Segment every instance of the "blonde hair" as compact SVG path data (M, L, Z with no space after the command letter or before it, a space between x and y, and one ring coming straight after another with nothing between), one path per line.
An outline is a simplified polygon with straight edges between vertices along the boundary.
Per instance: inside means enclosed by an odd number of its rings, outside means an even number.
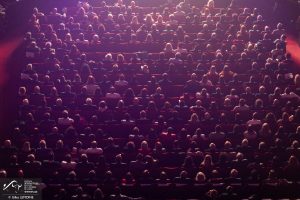
M195 180L198 182L204 182L206 179L206 175L202 172L198 172L196 175Z

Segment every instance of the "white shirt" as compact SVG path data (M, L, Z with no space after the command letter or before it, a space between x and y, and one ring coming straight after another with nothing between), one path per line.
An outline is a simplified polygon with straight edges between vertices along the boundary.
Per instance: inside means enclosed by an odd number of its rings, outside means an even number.
M86 151L87 154L99 154L99 155L103 154L103 152L102 148L88 148Z
M248 127L250 125L261 125L262 124L261 120L256 119L252 119L248 121L247 123Z
M71 169L72 170L76 168L76 165L77 163L73 161L69 162L63 161L61 163L61 167L65 169Z
M71 125L74 121L72 118L68 117L66 118L59 118L58 120L58 124L61 125Z

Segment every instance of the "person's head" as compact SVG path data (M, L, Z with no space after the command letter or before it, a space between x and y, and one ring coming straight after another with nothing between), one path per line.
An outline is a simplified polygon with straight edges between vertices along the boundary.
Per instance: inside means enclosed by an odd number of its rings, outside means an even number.
M188 172L184 170L180 172L180 178L184 179L188 177Z
M243 147L247 147L249 143L248 138L247 140L246 138L242 140L241 145Z
M117 163L121 163L123 159L122 154L117 154L115 157L115 159Z
M141 142L141 149L144 150L148 150L149 149L148 144L148 142L144 140L144 141Z
M226 107L231 106L231 100L229 98L225 98L224 103L225 108Z
M209 150L212 151L216 151L217 147L215 143L210 143L209 146Z
M264 102L260 99L256 99L254 104L255 108L263 108L264 106Z
M190 122L198 122L199 121L199 117L198 117L197 113L193 113L190 118Z
M299 142L296 140L295 140L291 143L291 147L294 149L298 149L299 147Z
M5 140L3 144L4 147L7 148L11 148L12 145L11 140Z
M6 170L2 169L0 171L0 178L6 178L7 177L7 173Z
M208 154L206 155L205 156L203 162L204 165L212 165L212 156Z
M241 106L245 106L245 99L241 98L239 101L239 105Z
M153 41L153 37L151 33L150 33L148 34L147 35L145 41L145 42L150 43L154 42Z
M161 142L159 141L158 140L155 144L155 147L154 147L156 151L158 150L159 151L163 149L163 146Z
M56 143L56 148L58 149L62 149L64 146L64 144L62 140L58 140Z
M69 116L69 114L67 110L63 110L62 113L62 117L64 118L68 118Z
M124 81L125 79L125 75L123 73L119 75L119 80Z
M27 141L23 143L23 145L22 150L26 151L30 151L31 150L31 146L29 141Z
M87 98L85 102L86 102L87 105L93 105L93 102L91 98Z
M101 200L104 199L104 195L101 189L99 188L98 188L94 191L93 195L93 199L97 200Z
M30 162L31 162L35 161L35 155L34 154L30 154L27 156L27 160Z
M44 140L40 140L39 145L40 148L42 149L46 149L47 148L46 143L46 141Z
M296 156L292 155L291 155L288 161L288 164L291 165L299 165L299 161Z
M112 86L109 88L109 92L111 93L115 93L116 92L116 88Z
M98 144L97 141L92 141L91 144L91 148L97 148Z
M235 178L237 178L239 173L237 169L232 169L230 172L230 177Z
M265 116L266 122L271 123L276 122L276 117L274 113L273 112L269 112L268 114L267 112L266 118Z
M226 149L230 149L232 147L232 143L230 141L226 140L224 144L224 148Z
M197 80L197 76L196 73L192 73L191 76L191 80L196 81Z
M263 123L262 128L261 126L261 131L267 133L271 131L270 128L269 124L267 123Z
M134 142L130 141L126 143L126 148L129 150L135 150L135 146Z
M204 183L206 181L206 177L204 173L202 172L198 172L196 175L195 179L197 183Z
M152 15L148 14L147 13L145 20L146 25L147 24L151 24L152 25L154 21L152 17Z
M19 87L19 95L22 96L26 95L26 87Z
M173 52L173 47L171 43L166 43L165 48L164 47L165 52Z

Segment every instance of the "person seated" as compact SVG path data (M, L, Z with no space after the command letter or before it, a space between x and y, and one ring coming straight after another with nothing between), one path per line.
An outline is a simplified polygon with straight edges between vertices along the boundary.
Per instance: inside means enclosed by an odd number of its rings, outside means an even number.
M224 65L224 66L223 70L219 73L219 76L223 76L225 81L226 82L227 82L231 81L233 77L235 74L233 71L231 71L228 65Z
M89 148L86 149L86 153L88 156L91 155L102 155L103 153L103 152L102 148L98 147L97 141L92 141Z
M128 85L128 81L125 80L125 75L124 74L120 74L119 76L119 80L115 81L115 82L114 86L117 87L127 87Z
M158 178L155 180L158 186L162 186L171 184L171 181L168 177L165 171L161 171Z
M142 111L143 107L140 103L140 101L138 97L134 97L131 105L129 105L128 110L128 112L132 118L137 119L138 119L141 111Z
M200 87L200 83L197 80L197 76L194 72L191 76L191 79L187 81L184 87L184 91L186 92L193 93L197 93L195 92L199 91Z
M27 177L37 177L35 176L40 175L40 170L42 165L40 161L36 160L36 158L34 154L29 154L27 157L27 159L24 164L23 169L24 169L24 173L26 176Z
M202 80L200 82L200 86L207 88L209 88L213 86L212 82L208 79L207 75L203 75Z
M135 122L131 117L129 113L125 113L123 118L122 118L120 122L122 123L120 124L127 125L134 125L135 123Z
M74 119L70 118L69 115L68 111L66 110L65 109L62 113L62 117L58 118L58 125L65 126L69 126L73 124L74 123Z
M43 161L44 160L49 160L51 156L52 154L53 156L53 150L51 148L47 148L46 141L44 140L40 140L39 144L39 148L36 149L36 156L37 160Z
M207 180L206 177L206 175L202 172L198 172L196 175L195 180L195 184L205 184Z
M128 167L127 163L123 162L123 158L122 154L119 154L115 156L115 161L110 164L110 167L116 178L120 179L123 175L124 174L128 171Z
M225 138L225 133L221 131L221 127L222 126L218 125L215 127L215 131L210 133L209 133L208 137L209 141L217 144L217 146L222 145L220 144L224 144Z
M92 95L96 95L95 94L96 89L100 88L98 87L100 86L95 83L95 79L94 77L90 75L87 80L87 82L85 86L86 88L87 95L94 96Z
M108 100L120 99L121 97L122 96L118 93L116 91L115 87L110 87L109 91L106 93L105 98Z
M147 155L151 153L152 151L150 147L149 149L148 142L146 141L142 141L141 144L141 148L137 151L140 153L144 155Z
M62 170L68 170L66 171L71 170L69 171L75 170L76 166L77 163L74 161L72 161L72 159L71 154L66 154L65 157L66 158L61 161L61 166Z
M94 103L93 105L93 100L91 98L87 98L85 102L86 102L83 106L82 104L81 110L87 112L95 112L97 109L97 107Z
M134 186L136 184L136 180L131 172L127 172L124 178L122 178L122 181L121 185L124 186Z
M138 155L137 153L136 160L131 161L129 164L129 170L136 176L140 176L145 169L146 165L145 167L145 162L143 160L143 155L139 153Z
M229 185L233 184L237 184L241 183L241 178L239 178L239 171L236 169L231 169L230 174L228 178L225 178L225 182Z
M191 178L188 177L188 172L184 170L180 172L180 176L179 177L175 177L173 180L173 183L180 185L185 184L183 185L187 184L188 185L193 183L191 182L193 182Z
M77 174L81 177L85 177L88 173L90 170L94 170L94 163L88 161L88 157L87 154L82 154L80 157L80 159L76 166L76 170L75 171L79 173Z
M246 112L250 110L250 108L246 103L245 99L241 98L239 101L239 104L233 108L233 112L237 113Z
M37 106L41 104L42 104L42 102L45 98L45 94L41 93L41 90L39 86L35 86L34 89L33 93L31 93L30 98L31 99L29 99L32 105L36 105Z
M139 180L140 185L143 186L143 185L145 186L152 185L154 183L154 179L151 174L149 170L145 169L147 170L144 170Z

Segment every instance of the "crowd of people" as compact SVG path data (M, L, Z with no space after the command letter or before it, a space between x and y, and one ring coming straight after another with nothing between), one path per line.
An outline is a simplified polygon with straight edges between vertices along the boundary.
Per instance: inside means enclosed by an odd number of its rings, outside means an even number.
M205 6L199 7L188 0L168 1L163 6L145 7L134 1L125 4L122 0L111 3L103 1L93 6L87 1L79 2L75 7L53 8L49 14L34 7L28 26L28 31L24 38L26 64L21 74L18 100L19 116L14 125L14 130L0 148L0 177L11 177L41 178L44 184L43 195L46 199L202 199L237 199L286 198L299 197L300 160L300 74L291 56L286 50L286 31L283 23L274 24L264 17L258 8L244 8L235 0L223 8L216 8L213 0L209 0Z

